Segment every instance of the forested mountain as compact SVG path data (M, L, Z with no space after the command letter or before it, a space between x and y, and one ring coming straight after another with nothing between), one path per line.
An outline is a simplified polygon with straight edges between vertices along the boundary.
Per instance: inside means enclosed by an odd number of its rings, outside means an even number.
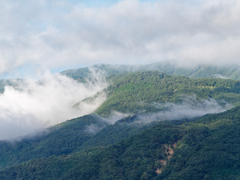
M92 114L66 121L58 125L49 128L45 131L33 137L29 136L25 137L21 140L13 142L0 141L0 179L115 179L197 179L238 179L240 175L240 144L239 140L240 110L240 81L220 78L204 78L198 79L181 76L172 75L157 71L145 71L139 66L140 71L120 74L121 68L115 73L111 69L107 71L109 86L103 90L107 95L107 100ZM126 117L114 122L108 121L114 111L124 113ZM79 76L70 76L76 79L88 77L87 71Z
M237 64L237 66L233 65L220 66L208 65L203 64L192 66L186 67L180 66L177 62L171 61L161 61L163 62L158 62L150 64L142 65L118 65L102 64L92 65L89 71L89 67L76 69L67 70L62 72L61 73L75 79L84 79L85 77L89 77L91 73L91 68L103 70L107 75L114 75L124 73L134 72L141 71L158 71L163 72L168 74L186 76L186 77L195 78L220 78L240 80L240 68Z
M232 80L210 78L196 79L191 79L187 77L181 76L177 76L169 75L156 71L145 71L133 73L123 74L113 76L111 79L113 83L109 86L107 90L109 98L101 105L97 111L97 113L101 115L105 115L109 114L113 110L114 110L126 113L128 112L133 113L137 113L140 111L157 111L158 109L151 103L167 103L165 102L181 103L186 97L186 95L190 96L195 95L200 99L206 99L213 98L219 100L223 99L230 103L235 105L239 105L240 99L240 82Z
M237 107L223 113L211 115L207 115L197 120L193 121L179 120L181 121L164 121L150 128L110 146L103 146L73 153L68 155L54 156L32 160L19 165L10 167L0 171L0 175L1 179L127 179L216 179L237 179L240 175L239 164L240 150L239 133L238 129L240 125L239 121L240 113L240 108Z

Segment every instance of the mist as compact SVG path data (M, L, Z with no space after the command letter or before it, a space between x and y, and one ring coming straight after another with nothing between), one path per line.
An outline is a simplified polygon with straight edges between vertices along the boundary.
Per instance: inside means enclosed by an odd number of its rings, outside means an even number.
M119 120L129 116L133 114L131 114L118 112L119 111L112 111L110 115L108 117L104 117L98 116L101 120L109 124L113 124Z
M138 119L143 122L148 122L160 120L160 121L167 120L192 119L191 118L204 116L205 114L219 113L227 110L233 108L233 106L225 101L226 100L218 100L218 101L214 99L197 99L195 95L193 96L186 96L182 103L177 104L173 103L153 103L153 106L162 110L161 111L156 113L154 113L138 114Z
M115 111L112 111L110 115L108 117L104 117L100 116L97 114L93 114L91 115L95 117L95 118L99 120L99 122L95 124L91 124L85 127L85 132L92 134L94 134L98 132L107 126L110 125L114 124L116 121L117 123L117 121L129 116L129 115L133 115L131 114L127 114Z
M12 80L15 86L6 86L3 94L0 94L0 140L7 140L26 135L36 133L50 126L52 126L67 120L92 113L106 100L106 96L103 92L91 100L91 102L82 100L95 95L107 87L107 83L103 76L102 72L92 70L92 78L83 84L60 74L53 75L48 73L40 80L29 79L21 81L22 82Z

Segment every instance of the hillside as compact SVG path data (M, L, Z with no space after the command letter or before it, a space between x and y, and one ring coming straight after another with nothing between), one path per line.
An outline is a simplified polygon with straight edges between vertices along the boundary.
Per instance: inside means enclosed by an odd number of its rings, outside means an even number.
M73 152L85 142L91 138L95 134L85 131L87 127L91 125L97 128L101 129L105 127L106 123L100 120L97 116L91 115L87 115L82 117L70 120L56 126L47 129L45 132L41 133L41 132L32 137L28 137L28 136L23 139L19 141L14 142L2 141L0 143L0 169L32 159L44 157L48 157L54 155L58 156L64 154L69 154Z
M25 137L21 140L13 142L0 141L0 179L225 179L229 177L235 179L240 176L238 160L240 156L238 131L240 116L240 84L237 80L210 78L193 79L188 77L171 75L156 71L142 71L108 76L109 87L103 91L107 93L107 100L97 109L96 113L73 119L49 128L45 132ZM115 111L125 113L126 118L112 121L110 114ZM230 104L238 107L232 109Z
M240 99L240 82L233 80L209 78L195 79L191 79L187 77L181 76L176 76L170 75L156 71L145 71L139 72L116 75L111 78L112 83L107 90L108 94L108 99L100 106L96 112L101 115L107 115L113 110L125 113L138 113L143 111L148 112L154 112L159 111L159 107L155 107L154 103L163 103L170 102L178 104L188 98L185 96L192 96L196 95L196 99L207 99L211 98L215 99L220 100L224 99L225 101L234 105L239 105Z
M237 130L239 127L240 108L237 107L223 113L211 115L207 115L195 121L169 121L163 122L149 129L119 142L114 145L77 152L69 155L55 156L33 160L20 165L11 167L4 170L0 171L0 177L3 179L36 179L40 178L49 179L156 179L228 179L226 178L236 179L240 176L239 165L240 150L239 143L239 134Z
M70 154L78 151L96 147L111 145L125 138L129 137L153 126L159 122L154 122L146 124L130 125L130 124L138 119L137 116L130 117L132 116L127 117L112 125L109 125L109 123L94 113L90 115L86 115L75 119L69 120L65 122L47 129L47 130L36 135L32 137L28 136L19 141L14 142L2 141L0 143L0 170L10 166L19 164L26 161L37 158L44 158L52 156L57 156Z

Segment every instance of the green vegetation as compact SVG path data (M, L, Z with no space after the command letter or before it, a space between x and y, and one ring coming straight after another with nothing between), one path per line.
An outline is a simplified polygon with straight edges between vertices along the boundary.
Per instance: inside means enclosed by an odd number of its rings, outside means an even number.
M4 171L0 171L0 175L1 179L9 178L16 179L42 179L93 179L139 179L146 174L150 178L156 177L155 169L162 166L156 161L159 159L166 159L168 154L164 153L165 148L163 144L172 144L184 135L184 130L180 127L175 126L170 123L161 123L161 124L153 128L146 130L139 134L128 139L123 140L116 144L111 146L96 148L71 154L67 156L63 155L58 157L54 156L47 158L38 159L27 162L20 165L5 169Z
M73 153L68 155L54 156L32 160L19 165L10 167L0 171L0 175L1 179L91 179L171 179L221 179L237 179L240 175L239 165L240 149L239 137L240 115L240 106L223 113L211 115L207 115L195 121L185 121L187 120L161 122L153 127L145 130L131 137L124 139L113 145L94 148Z
M45 157L65 155L82 150L85 150L91 148L105 146L114 144L125 138L131 137L131 136L151 127L155 125L158 122L154 122L146 124L134 124L130 125L129 123L134 122L137 118L136 116L130 117L125 118L118 122L113 125L109 125L105 122L98 116L94 114L88 115L82 117L67 121L58 125L48 129L48 131L38 135L34 137L27 137L20 141L12 143L4 141L0 142L0 169L10 166L19 164L26 161L37 158L41 158ZM93 131L90 130L89 127L93 127Z
M110 180L121 179L125 180L164 179L191 179L196 180L211 179L240 179L240 136L239 132L240 124L240 105L234 108L223 113L206 115L198 118L167 121L160 119L150 121L145 113L164 111L153 104L158 103L172 102L180 105L187 96L196 95L197 100L213 98L224 105L222 99L236 106L240 104L240 82L236 80L211 78L194 79L187 77L170 75L156 71L148 71L120 74L121 67L118 72L108 77L110 85L106 90L108 98L99 108L96 113L107 117L114 110L126 113L137 114L122 119L111 125L107 124L104 119L96 114L88 115L68 121L50 128L43 134L32 137L27 137L20 141L12 143L4 141L0 141L0 179L86 179L93 180L97 179ZM79 80L83 81L88 73L86 69ZM144 120L138 117L144 115ZM91 98L84 100L90 102ZM200 68L199 73L205 68ZM77 75L72 78L79 78Z
M113 76L109 79L113 82L112 83L107 90L109 98L100 106L96 112L101 115L105 116L110 114L112 110L114 110L126 113L138 113L142 111L147 111L154 112L158 110L150 103L156 102L161 103L170 102L179 103L186 98L184 95L188 95L190 96L195 95L201 99L207 99L211 98L220 100L224 99L228 102L234 105L240 105L240 82L238 81L226 79L218 79L208 78L196 79L192 79L182 76L177 76L169 75L155 71L144 71L142 72L130 73Z
M239 159L240 151L240 136L239 132L240 124L240 108L238 107L225 112L218 114L206 116L190 124L190 125L187 131L187 135L179 141L177 147L173 156L162 173L158 179L217 179L221 180L230 179L239 179L240 175L240 163Z
M97 127L102 128L106 127L106 123L102 122L96 116L90 115L85 116L68 121L48 129L47 131L42 134L36 134L35 137L27 137L20 141L14 142L0 141L0 169L4 168L8 166L15 165L28 160L38 158L44 157L48 157L53 155L58 156L64 154L68 154L73 152L85 142L95 135L86 131L85 131L87 126L93 124Z

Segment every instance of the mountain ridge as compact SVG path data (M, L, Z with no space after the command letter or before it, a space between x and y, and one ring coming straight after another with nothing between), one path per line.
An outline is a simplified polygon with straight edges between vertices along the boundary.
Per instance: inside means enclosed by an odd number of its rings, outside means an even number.
M191 66L185 68L174 61L164 61L160 62L156 62L151 64L133 65L124 65L102 64L97 64L89 67L91 68L95 69L99 69L106 72L107 75L115 75L123 73L135 72L140 71L157 71L155 70L169 74L186 76L192 78L227 78L236 80L240 80L240 67L235 65L219 66L203 64L195 65L191 67ZM91 71L90 71L88 66L87 68L71 69L61 72L61 74L77 79L83 79L90 76Z

